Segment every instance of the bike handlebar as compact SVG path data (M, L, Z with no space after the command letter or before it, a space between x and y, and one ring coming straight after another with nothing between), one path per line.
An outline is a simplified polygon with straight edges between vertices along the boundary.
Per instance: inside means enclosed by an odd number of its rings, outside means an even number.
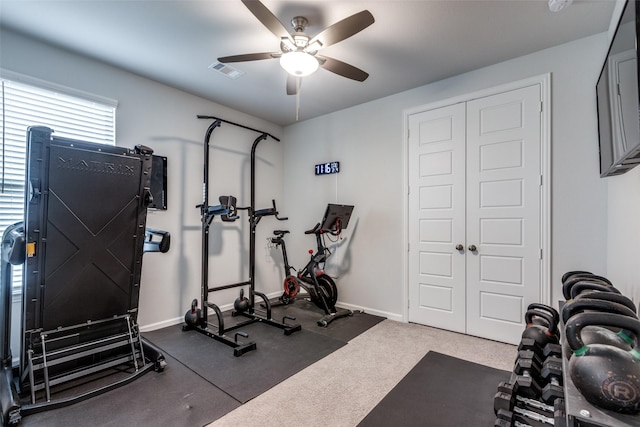
M319 221L311 230L307 230L303 233L306 234L316 234L320 229L321 224Z

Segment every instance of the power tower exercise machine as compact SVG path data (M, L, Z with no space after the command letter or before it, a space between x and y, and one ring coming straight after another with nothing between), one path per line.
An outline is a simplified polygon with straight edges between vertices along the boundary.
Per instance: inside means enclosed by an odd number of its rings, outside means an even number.
M1 241L0 303L4 306L0 320L0 416L3 425L15 425L26 415L71 404L119 387L152 370L160 371L166 365L161 351L140 337L137 321L142 258L144 250L166 252L169 246L168 232L163 234L160 241L154 241L155 231L146 230L146 211L150 200L149 193L152 150L142 146L130 149L55 137L51 129L44 127L30 127L27 132L27 152L25 192L25 221L8 227ZM23 264L20 348L15 367L11 347L12 265Z
M279 220L285 220L279 214L274 200L272 207L258 210L255 207L255 189L256 149L259 143L269 137L279 142L279 139L268 133L226 120L211 116L197 115L198 119L213 120L205 132L204 146L203 202L198 207L201 213L202 235L201 308L198 308L198 302L195 298L186 314L183 330L195 330L234 348L234 356L239 356L257 348L255 341L238 342L238 337L248 338L247 334L238 330L246 325L259 322L282 329L286 336L302 329L300 324L284 323L295 318L286 315L280 322L272 318L271 305L267 296L255 290L256 228L262 218L272 216ZM250 186L250 207L237 207L235 196L220 196L218 205L209 206L209 171L210 141L213 131L224 123L229 124L261 134L253 141L250 157ZM250 230L249 261L249 279L238 283L209 287L209 231L210 225L215 216L221 216L222 221L235 221L238 217L237 210L247 210ZM242 303L233 314L243 316L248 319L226 328L221 310L217 305L209 300L209 294L218 291L245 286L249 286L249 296L245 300L242 296ZM255 311L255 300L256 295L263 300L264 315ZM217 321L214 325L209 321L209 310L213 310ZM226 333L237 330L232 338Z

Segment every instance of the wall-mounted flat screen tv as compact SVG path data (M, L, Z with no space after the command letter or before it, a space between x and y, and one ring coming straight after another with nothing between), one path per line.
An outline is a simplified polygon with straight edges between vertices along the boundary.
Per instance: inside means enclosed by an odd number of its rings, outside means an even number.
M153 201L148 207L152 209L163 210L168 210L167 201L167 157L154 155L152 157L152 166L150 188L151 193L153 197Z
M640 118L639 111L640 101L638 87L639 76L638 71L638 57L639 12L638 1L628 0L619 21L596 86L600 157L600 176L604 177L622 174L640 163Z

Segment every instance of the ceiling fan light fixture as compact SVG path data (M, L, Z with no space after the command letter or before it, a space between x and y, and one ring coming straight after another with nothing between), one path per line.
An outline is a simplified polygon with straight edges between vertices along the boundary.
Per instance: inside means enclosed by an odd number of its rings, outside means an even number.
M295 51L297 48L293 41L289 38L285 37L284 36L281 40L282 45L289 51Z
M318 60L313 56L307 53L299 51L289 52L283 54L280 59L280 65L290 74L294 76L301 77L308 76L317 70L319 66Z

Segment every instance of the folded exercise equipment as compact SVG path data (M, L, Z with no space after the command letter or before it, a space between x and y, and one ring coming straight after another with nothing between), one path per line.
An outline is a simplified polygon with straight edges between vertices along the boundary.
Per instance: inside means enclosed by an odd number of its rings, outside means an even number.
M2 236L0 299L4 314L0 320L0 407L3 426L17 424L26 415L71 404L127 384L150 370L162 371L166 363L160 351L141 337L137 322L143 252L166 252L169 248L169 233L146 229L146 216L151 197L149 186L152 163L152 150L141 145L131 149L56 137L51 129L44 127L30 127L27 132L25 220L8 228ZM15 355L11 350L12 265L24 264L20 325L12 329L20 333L20 349ZM103 378L93 384L88 381L98 376ZM106 384L105 376L114 380Z

